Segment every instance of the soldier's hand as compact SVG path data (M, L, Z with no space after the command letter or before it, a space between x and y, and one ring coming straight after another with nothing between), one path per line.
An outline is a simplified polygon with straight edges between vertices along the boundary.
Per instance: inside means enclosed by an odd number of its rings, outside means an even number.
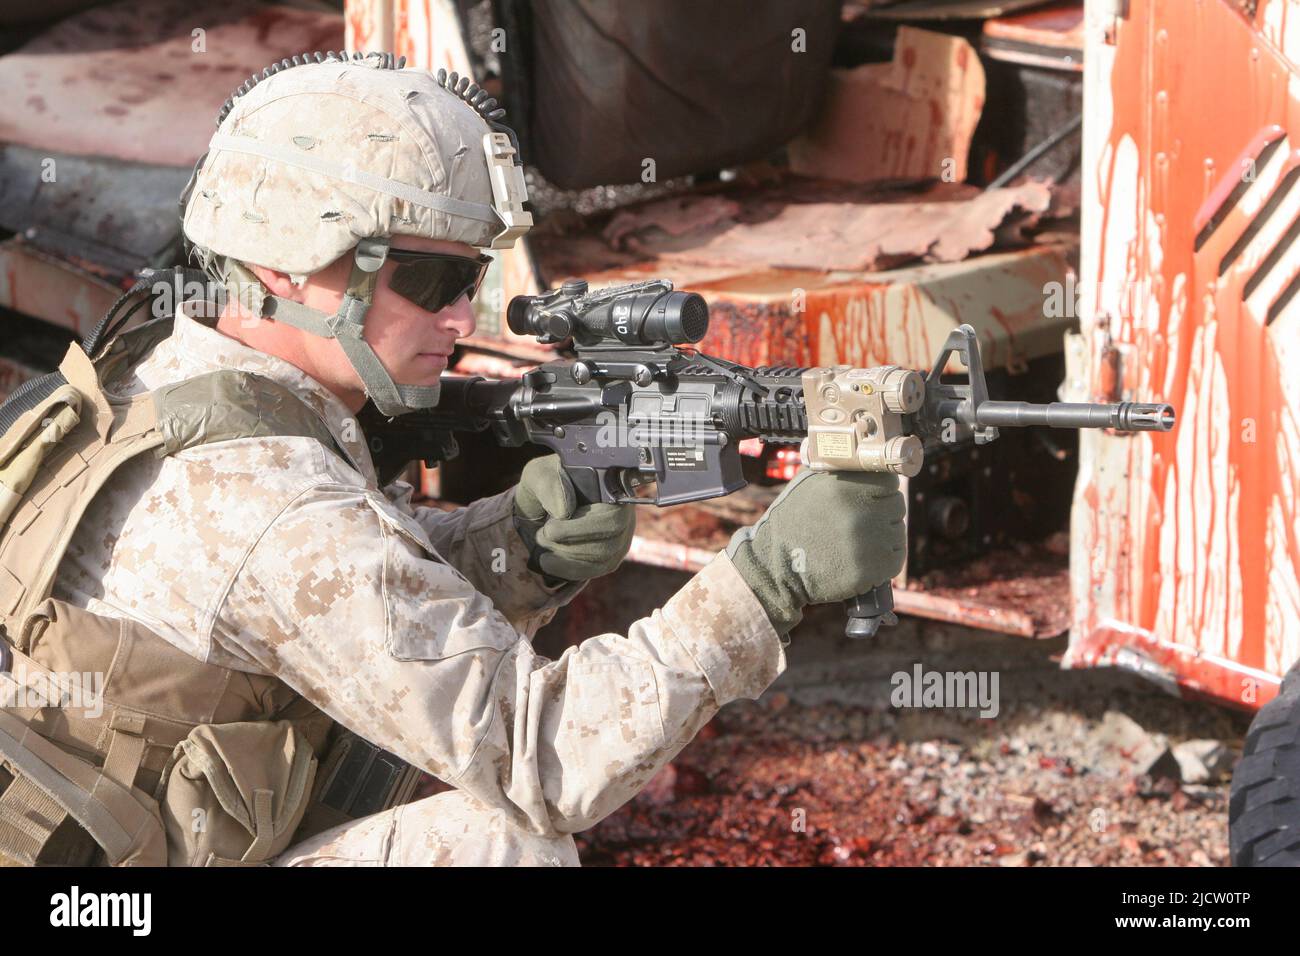
M803 470L791 481L756 524L736 531L727 549L728 555L759 600L778 633L785 634L801 619L803 606L845 600L892 579L902 568L906 557L905 506L896 475L866 472L815 472Z
M515 526L530 551L530 569L566 581L582 581L608 573L616 568L627 554L635 528L635 505L578 504L574 488L562 468L559 456L554 454L529 461L523 471L515 496Z

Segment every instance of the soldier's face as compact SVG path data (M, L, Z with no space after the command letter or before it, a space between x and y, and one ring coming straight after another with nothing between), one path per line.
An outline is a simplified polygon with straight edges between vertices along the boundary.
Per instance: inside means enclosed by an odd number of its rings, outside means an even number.
M434 385L446 367L456 340L473 334L475 327L473 307L464 295L451 305L437 312L429 312L392 290L390 284L397 263L389 261L383 266L372 304L366 315L364 336L396 383L407 385ZM393 248L424 252L437 252L474 258L479 252L467 244L414 237L394 237Z
M456 340L473 334L476 325L471 303L464 296L440 312L428 312L388 287L397 263L390 261L383 266L373 300L364 320L364 337L397 385L433 385L445 371ZM317 375L331 380L325 383L338 393L349 392L358 408L365 398L362 384L336 340L315 338L309 347ZM295 297L326 314L334 314L342 298L350 276L353 257L350 252L331 265L310 277ZM401 236L393 237L393 248L424 252L438 252L474 258L479 252L465 243Z

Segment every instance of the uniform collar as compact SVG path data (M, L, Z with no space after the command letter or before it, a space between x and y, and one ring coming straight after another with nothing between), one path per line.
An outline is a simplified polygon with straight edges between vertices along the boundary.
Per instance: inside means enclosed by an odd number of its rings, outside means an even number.
M168 342L187 363L204 370L231 369L249 372L272 380L288 388L320 416L341 448L352 458L354 466L371 483L377 483L376 471L356 415L330 390L302 370L283 359L248 346L224 334L203 322L178 311L175 316L172 334Z

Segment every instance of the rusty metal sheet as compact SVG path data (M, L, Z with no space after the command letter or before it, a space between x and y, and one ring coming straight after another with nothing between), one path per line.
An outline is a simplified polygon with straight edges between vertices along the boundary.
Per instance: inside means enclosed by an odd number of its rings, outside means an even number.
M87 271L39 251L16 237L0 243L0 305L70 330L81 337L91 330L121 293L120 289Z
M982 27L984 37L1014 40L1039 45L1081 50L1084 36L1084 5L1082 0L1066 0L1046 8L989 19Z
M855 182L944 179L949 182L965 182L971 139L980 118L985 100L985 73L973 46L964 38L903 26L898 31L891 63L870 63L850 69L831 71L821 111L809 128L788 144L790 169L797 174Z
M1300 378L1293 373L1300 359L1300 225L1300 20L1286 3L1260 2L1249 19L1232 3L1182 4L1132 0L1122 19L1089 8L1086 86L1085 160L1083 223L1082 339L1075 350L1074 393L1172 402L1180 412L1174 432L1125 438L1096 433L1081 435L1081 468L1073 513L1071 664L1101 660L1097 645L1155 649L1181 687L1198 687L1237 707L1259 705L1257 672L1279 678L1300 656ZM1209 102L1233 104L1231 109L1205 110ZM1187 63L1214 63L1214 69L1187 69Z
M778 206L763 220L738 222L712 216L693 219L709 225L666 232L660 225L665 216L656 202L639 212L622 212L610 226L618 225L621 245L664 260L739 267L866 271L913 261L954 262L994 245L999 230L1029 227L1050 204L1050 190L1043 184L1032 182L1015 187L980 192L970 198L941 202L839 203L791 203ZM637 229L626 220L637 215L647 216L647 227ZM750 219L767 213L755 207L745 208ZM678 210L681 216L692 215L687 204ZM715 197L702 197L714 210Z
M983 24L981 50L989 58L1052 69L1080 72L1083 68L1084 14L1082 0L1073 0L1047 8L990 20Z
M190 166L206 150L221 103L249 76L281 58L313 50L342 49L344 25L338 14L239 0L196 3L185 0L124 0L71 16L0 60L0 141L68 154L103 156L147 164Z
M742 205L735 200L724 196L705 194L688 194L659 200L637 208L616 213L601 234L604 241L616 249L628 246L630 238L647 229L659 230L669 237L677 238L737 222L742 214Z
M112 280L124 278L146 263L169 264L180 226L177 200L189 176L189 169L49 153L23 146L0 146L0 226L23 235L29 243L56 255L76 261Z
M892 272L832 271L822 255L806 269L774 269L772 249L756 248L752 262L711 262L670 254L675 248L700 245L700 234L720 234L739 224L772 217L787 208L818 203L842 207L850 217L866 206L907 205L946 205L980 195L974 187L942 183L919 195L905 191L795 179L720 195L706 189L614 213L601 232L553 229L530 240L526 251L505 250L499 296L479 295L478 329L467 344L534 361L545 361L552 351L509 332L503 320L504 305L514 295L553 285L572 275L586 278L595 286L663 277L705 295L716 308L712 336L703 347L748 364L813 364L820 361L866 364L866 352L879 353L886 331L892 348L904 338L913 344L900 360L926 368L950 328L966 320L980 328L987 362L1015 367L1021 360L1060 350L1060 334L1072 317L1043 315L1047 283L1067 284L1071 248L1056 242L1008 254L987 254L949 268L944 265ZM907 283L934 288L934 296L921 294L914 305L905 301ZM1030 205L1042 206L1041 186L1029 184ZM950 234L941 254L951 255L958 232ZM880 308L889 308L892 321L883 323Z

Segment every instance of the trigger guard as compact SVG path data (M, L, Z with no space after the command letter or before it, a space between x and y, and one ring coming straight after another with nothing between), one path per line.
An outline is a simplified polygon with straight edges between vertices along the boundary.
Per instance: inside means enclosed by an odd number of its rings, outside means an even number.
M617 477L611 482L618 485L617 491L622 493L617 495L614 489L606 487L610 494L610 503L618 504L647 505L658 505L656 498L637 496L635 486L631 484L631 479L640 474L638 469L629 467L610 470L617 472Z
M629 477L630 469L622 468L614 470L615 480L622 498L635 499L635 489L629 484Z
M570 471L566 468L566 473L578 496L579 504L603 503L608 504L655 504L654 499L636 497L634 488L628 483L628 475L637 473L635 468L613 468L601 470L583 466Z

